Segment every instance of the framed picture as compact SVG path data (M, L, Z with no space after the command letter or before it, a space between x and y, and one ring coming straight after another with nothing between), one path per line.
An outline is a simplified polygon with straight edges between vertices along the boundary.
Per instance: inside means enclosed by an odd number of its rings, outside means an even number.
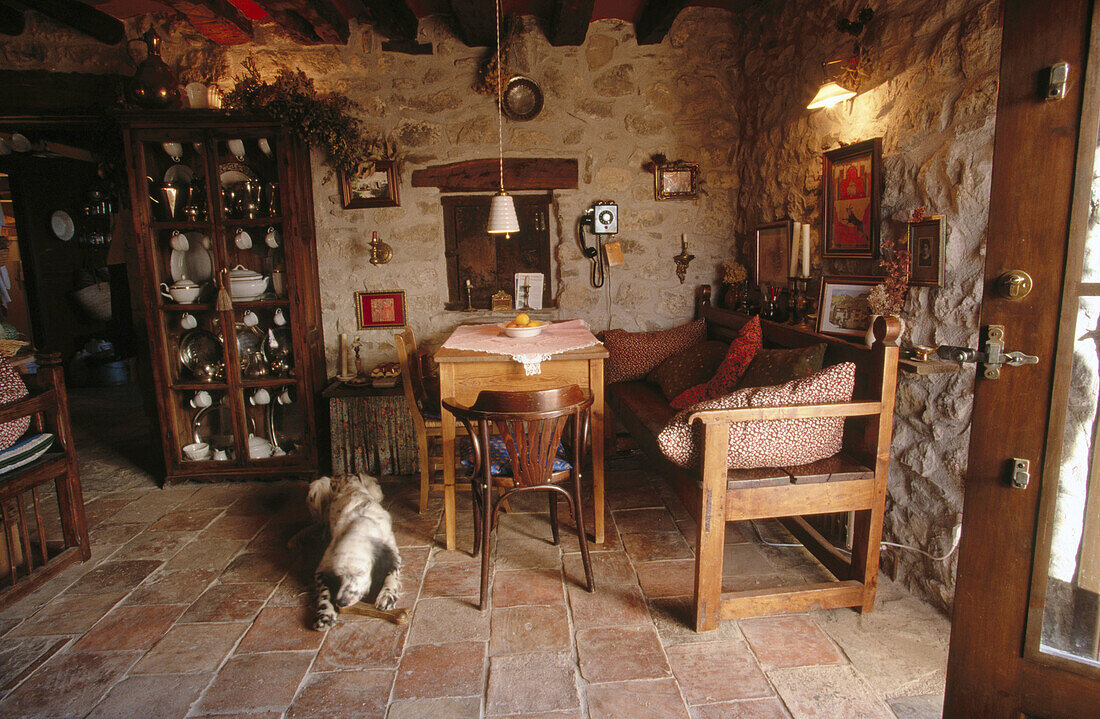
M824 258L862 258L873 259L878 256L880 239L881 165L881 138L874 139L825 152L823 162L824 201L823 216L825 225L823 254Z
M361 291L355 293L356 301L356 310L359 329L392 328L398 328L406 326L405 294L403 290L391 291L367 292Z
M698 164L683 162L676 162L655 166L655 199L662 200L695 199L698 194Z
M753 279L758 288L762 288L766 285L777 287L786 287L789 275L793 224L790 219L759 226L755 229L755 246L753 255Z
M943 258L945 250L945 216L936 215L921 221L908 223L908 242L910 253L909 284L913 286L942 286L944 270Z
M873 287L881 282L881 278L827 276L822 278L819 298L817 332L844 337L863 337L868 329L872 312L867 301L867 297Z
M344 172L339 173L343 206L346 209L399 206L398 177L395 163L390 160L380 160L375 163L372 171L349 177Z

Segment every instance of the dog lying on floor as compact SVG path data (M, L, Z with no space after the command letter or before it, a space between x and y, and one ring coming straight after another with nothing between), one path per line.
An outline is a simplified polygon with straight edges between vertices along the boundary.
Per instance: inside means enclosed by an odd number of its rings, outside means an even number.
M310 484L307 501L311 515L329 541L315 574L316 612L313 629L324 630L336 624L337 608L346 608L372 596L372 587L376 592L373 605L382 610L392 609L398 600L400 558L392 528L392 517L381 505L383 495L376 479L364 473L335 477L321 477Z

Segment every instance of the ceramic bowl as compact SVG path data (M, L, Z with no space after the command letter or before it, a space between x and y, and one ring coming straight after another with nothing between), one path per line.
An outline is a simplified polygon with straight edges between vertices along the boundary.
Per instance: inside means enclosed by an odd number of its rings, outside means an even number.
M189 459L195 461L203 460L209 458L212 453L208 444L204 442L199 442L186 445L182 449L185 456Z
M543 324L533 327L508 327L506 322L499 325L507 336L515 338L526 338L538 336L549 325Z
M239 265L228 273L228 289L232 298L244 300L253 299L259 296L266 290L268 283L268 278L256 272L247 269Z

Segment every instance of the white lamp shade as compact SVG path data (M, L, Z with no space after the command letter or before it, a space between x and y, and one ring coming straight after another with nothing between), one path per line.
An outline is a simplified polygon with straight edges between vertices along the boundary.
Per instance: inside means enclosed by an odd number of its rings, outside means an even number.
M513 197L506 193L502 192L493 196L490 209L487 232L491 234L503 234L518 233L520 229L514 203Z
M808 104L807 109L815 109L829 107L855 96L856 92L845 88L834 82L830 81L821 87L811 102Z

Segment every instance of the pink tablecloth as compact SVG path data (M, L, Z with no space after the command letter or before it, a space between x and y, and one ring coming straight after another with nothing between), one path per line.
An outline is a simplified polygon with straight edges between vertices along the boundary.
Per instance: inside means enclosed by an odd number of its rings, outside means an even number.
M497 324L463 325L457 328L441 347L451 349L477 351L511 356L515 361L523 364L527 375L540 374L541 362L549 360L552 355L600 343L584 321L578 319L548 325L539 336L526 338L512 338L505 335L503 329Z

